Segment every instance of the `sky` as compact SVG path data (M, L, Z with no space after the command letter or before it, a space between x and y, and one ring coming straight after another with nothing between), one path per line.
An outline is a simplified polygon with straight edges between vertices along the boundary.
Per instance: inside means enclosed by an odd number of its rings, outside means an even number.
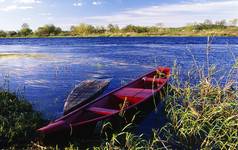
M215 21L224 19L228 20L238 18L238 0L163 0L90 0L0 0L0 30L20 30L22 23L28 23L31 29L36 29L40 26L47 24L53 24L67 30L69 30L72 25L76 25L82 23L86 23L94 25L98 25L117 24L122 27L129 24L151 26L160 23L167 27L176 27L183 26L189 23L200 22L204 21L205 19L209 19Z

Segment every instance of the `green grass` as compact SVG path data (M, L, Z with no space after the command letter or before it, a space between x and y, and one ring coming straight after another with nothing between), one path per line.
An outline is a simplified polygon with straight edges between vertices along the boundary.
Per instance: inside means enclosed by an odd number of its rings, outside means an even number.
M179 147L189 149L194 149L198 148L205 149L237 149L238 147L238 106L238 94L237 90L232 90L232 84L228 84L224 86L217 85L215 86L211 84L211 80L208 78L200 80L199 84L195 85L191 85L187 84L183 87L179 87L173 86L174 94L169 97L166 102L166 112L170 122L164 127L162 132L165 132L167 137L166 141L172 145L178 143Z
M15 95L1 90L0 95L0 145L0 149L3 148L11 148L26 147L36 135L35 130L38 127L43 124L43 120L41 117L39 113L35 112L32 108L31 104L23 100L18 99Z

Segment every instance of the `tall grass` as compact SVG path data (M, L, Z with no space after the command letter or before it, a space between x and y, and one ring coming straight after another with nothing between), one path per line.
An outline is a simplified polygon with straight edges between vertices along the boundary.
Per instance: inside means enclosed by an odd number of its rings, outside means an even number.
M22 148L27 146L34 138L36 136L35 129L41 125L43 121L39 113L35 112L32 108L31 104L23 100L18 99L15 95L4 91L0 91L0 149L5 148Z
M172 86L174 93L167 98L166 105L166 112L168 117L170 121L162 130L166 133L166 141L172 145L176 147L178 146L183 148L190 149L201 148L208 149L206 148L219 149L237 149L238 147L238 110L238 94L237 90L233 90L231 82L222 87L218 85L211 85L211 79L206 78L201 80L200 79L200 83L192 86L188 84L181 88L181 87ZM178 145L174 145L174 143L178 143Z

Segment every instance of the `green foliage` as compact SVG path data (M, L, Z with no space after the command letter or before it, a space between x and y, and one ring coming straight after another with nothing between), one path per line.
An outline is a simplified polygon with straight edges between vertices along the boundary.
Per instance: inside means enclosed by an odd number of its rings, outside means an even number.
M28 24L26 23L23 24L21 30L17 33L21 36L25 36L23 37L31 35L33 33Z
M168 145L172 145L174 147L186 149L238 149L238 138L237 140L238 132L238 91L234 89L234 82L228 82L225 85L213 84L211 75L207 76L203 76L198 84L192 85L188 82L182 84L176 81L171 84L172 94L167 98L166 103L166 107L165 111L170 121L162 129L160 132L165 136L163 140L167 141ZM196 74L201 71L197 70Z
M94 30L95 32L95 34L103 34L107 31L106 30L103 26L96 26Z
M13 147L17 147L26 146L32 139L35 135L35 129L39 127L39 125L41 125L43 121L40 116L40 114L34 111L33 110L31 104L25 101L21 100L20 100L14 95L3 91L1 92L0 93L0 143L0 149L2 148Z
M49 25L44 25L43 27L39 27L35 32L36 35L39 36L55 36L59 35L62 31L63 30L59 27L57 27L51 24L47 24Z
M236 18L237 19L233 19L229 21L231 26L235 26L234 27L238 25L238 19Z
M82 23L81 24L77 26L73 26L71 27L71 31L72 35L86 35L91 34L95 32L95 30L94 26Z
M131 33L129 32L140 33L145 33L149 31L148 27L139 26L131 25L127 25L126 27L122 28L122 31L127 33L127 32Z
M107 27L107 31L111 33L115 33L120 32L120 29L118 25L109 24Z
M197 23L190 25L187 27L191 26L189 27L192 28L194 30L198 31L202 30L217 29L223 29L227 28L226 24L226 20L217 21L214 23L210 20L206 20L202 23L198 23L197 25Z
M32 30L28 28L23 28L19 31L19 35L22 36L28 36L32 34Z
M6 37L7 35L7 33L5 31L1 30L0 31L0 37Z
M6 32L0 30L0 37L54 37L77 36L92 36L90 37L99 36L212 36L210 35L217 36L238 36L238 29L237 25L238 19L233 19L228 21L224 20L213 22L208 19L201 23L195 23L189 24L184 27L173 28L165 27L162 23L158 23L153 26L143 26L129 25L120 28L118 25L110 24L106 26L95 26L88 24L82 23L78 25L72 26L69 31L62 31L62 29L52 24L45 25L39 28L34 32L30 29L28 24L26 23L23 24L22 27L18 33L15 31L10 31Z
M15 31L8 31L7 34L8 37L17 37L17 32Z

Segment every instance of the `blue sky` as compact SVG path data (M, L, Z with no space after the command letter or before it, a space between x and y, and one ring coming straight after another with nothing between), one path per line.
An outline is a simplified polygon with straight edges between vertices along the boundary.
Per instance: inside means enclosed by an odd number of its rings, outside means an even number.
M185 25L194 22L200 22L206 19L217 20L238 18L238 0L168 0L164 1L160 0L0 0L0 30L18 30L23 23L27 23L34 29L45 24L54 24L63 28L64 29L68 29L73 25L81 23L87 23L95 25L106 25L110 23L117 24L121 26L124 26L128 24L143 25L154 25L158 23L162 23L166 26L171 26L176 27Z

